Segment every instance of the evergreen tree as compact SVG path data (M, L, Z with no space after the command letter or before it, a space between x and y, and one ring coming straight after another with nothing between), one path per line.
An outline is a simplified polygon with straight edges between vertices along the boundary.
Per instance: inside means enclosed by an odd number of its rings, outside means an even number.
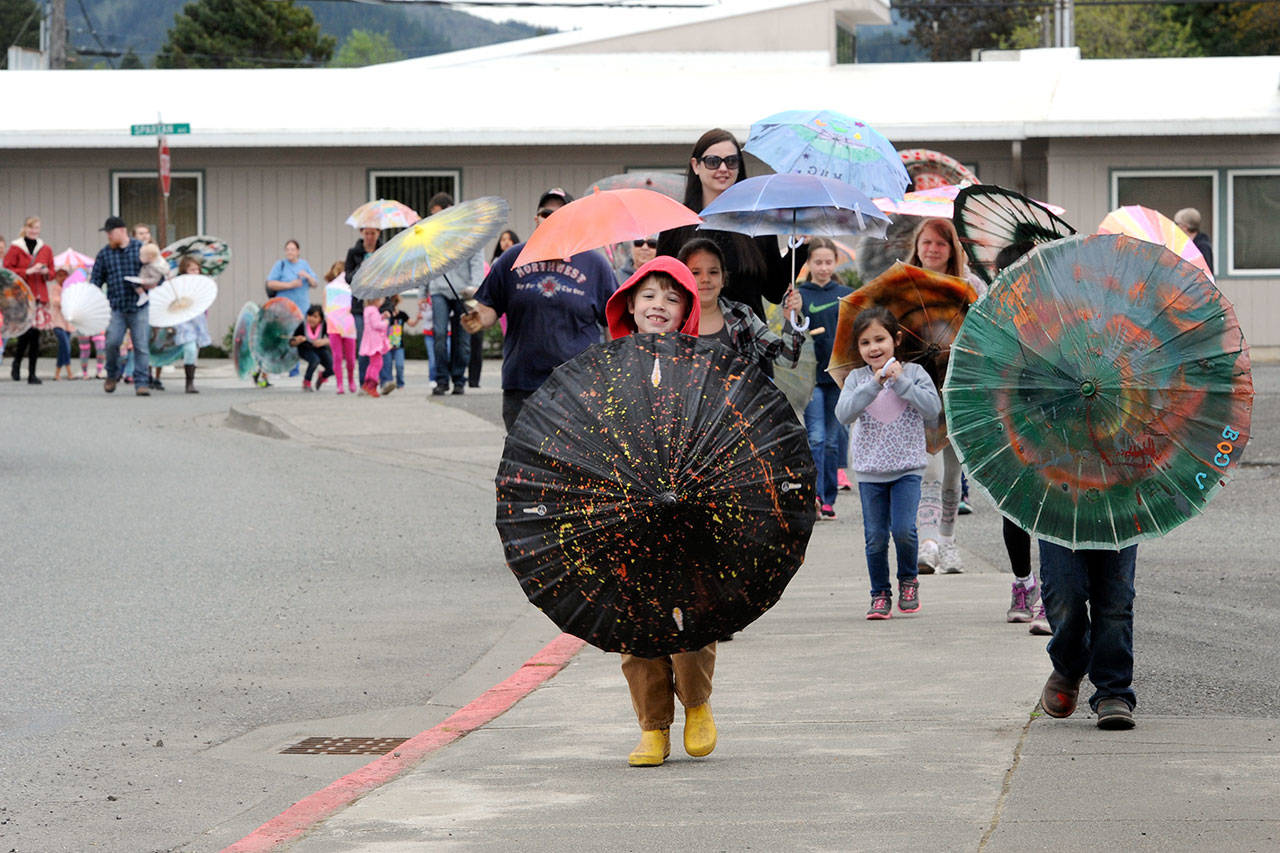
M337 39L322 33L310 9L295 6L292 0L196 0L185 6L175 19L166 41L156 58L156 68L233 68L302 66L327 63L332 56Z
M404 54L394 45L388 33L373 33L359 29L352 29L337 52L331 64L336 67L359 67L401 60L405 58Z
M38 48L41 18L40 10L35 0L0 0L0 61L7 61L7 50L10 45L34 49Z

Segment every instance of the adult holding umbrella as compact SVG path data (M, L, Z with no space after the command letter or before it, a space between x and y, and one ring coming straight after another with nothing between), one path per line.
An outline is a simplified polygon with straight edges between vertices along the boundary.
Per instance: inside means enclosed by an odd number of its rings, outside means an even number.
M677 256L684 244L695 237L707 237L718 245L724 257L727 277L724 294L726 298L747 305L760 319L764 319L764 300L779 304L790 285L791 260L779 255L776 238L769 236L750 237L738 232L714 230L687 225L661 233L657 251L659 255ZM717 199L725 190L748 177L742 150L735 136L727 130L715 128L703 134L693 146L685 177L684 205L694 212L701 211ZM804 257L797 257L797 267L804 262ZM795 250L807 255L807 249Z
M134 348L134 387L136 396L150 396L149 346L150 334L149 309L145 306L139 307L135 287L126 277L138 277L142 264L139 255L142 243L130 237L125 221L117 216L109 216L100 230L106 233L108 243L96 256L90 276L90 283L101 288L105 283L111 314L106 337L107 359L107 376L104 382L104 392L113 393L121 377L120 350L126 331L130 333Z
M27 217L24 223L22 235L9 246L3 257L3 266L23 279L29 287L36 302L36 312L34 324L18 337L11 372L13 381L20 381L21 362L25 353L28 364L27 384L38 385L43 383L35 374L36 362L38 357L40 331L50 327L48 279L53 273L54 264L52 250L40 239L41 221L37 216Z
M367 256L373 253L381 244L381 230L387 227L406 227L418 218L412 210L403 205L398 206L404 210L397 210L387 206L399 203L378 200L360 206L345 222L359 229L360 238L347 252L344 265L345 280L350 284ZM355 325L357 353L363 334L363 299L352 297L350 309ZM368 356L357 356L358 376L363 380L368 364ZM396 226L385 224L393 217L402 224Z
M581 251L565 259L515 264L526 243L519 243L506 250L494 263L475 296L476 306L461 318L464 331L473 334L496 323L501 315L507 315L507 326L503 344L502 384L504 425L510 432L526 399L544 383L554 369L601 340L599 328L606 324L605 305L616 288L616 278L607 260L597 251ZM543 193L538 201L534 233L554 213L574 199L562 188L552 188Z

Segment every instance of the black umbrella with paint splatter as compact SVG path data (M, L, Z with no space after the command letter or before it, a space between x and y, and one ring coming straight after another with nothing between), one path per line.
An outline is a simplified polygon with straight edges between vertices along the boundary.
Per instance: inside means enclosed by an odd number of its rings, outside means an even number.
M561 367L527 401L509 436L497 476L497 524L509 565L531 601L565 631L604 649L650 657L696 649L750 624L776 602L802 561L815 518L814 491L815 470L805 434L786 399L759 369L720 344L673 334L633 336L592 348Z

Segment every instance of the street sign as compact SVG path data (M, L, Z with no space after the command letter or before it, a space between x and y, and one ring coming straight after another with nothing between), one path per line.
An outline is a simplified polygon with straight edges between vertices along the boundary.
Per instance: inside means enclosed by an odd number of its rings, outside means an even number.
M130 131L132 136L165 135L173 135L190 134L190 123L171 123L139 124L131 125Z

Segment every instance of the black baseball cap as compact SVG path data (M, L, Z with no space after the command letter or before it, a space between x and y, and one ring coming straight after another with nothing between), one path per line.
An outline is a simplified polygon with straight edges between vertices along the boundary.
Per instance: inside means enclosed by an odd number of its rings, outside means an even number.
M127 226L124 220L117 216L109 216L106 220L103 227L98 230L108 232L117 228L126 228Z
M553 199L560 200L564 205L574 201L574 197L563 189L558 187L546 190L540 197L537 207L540 208L545 207L547 201Z

